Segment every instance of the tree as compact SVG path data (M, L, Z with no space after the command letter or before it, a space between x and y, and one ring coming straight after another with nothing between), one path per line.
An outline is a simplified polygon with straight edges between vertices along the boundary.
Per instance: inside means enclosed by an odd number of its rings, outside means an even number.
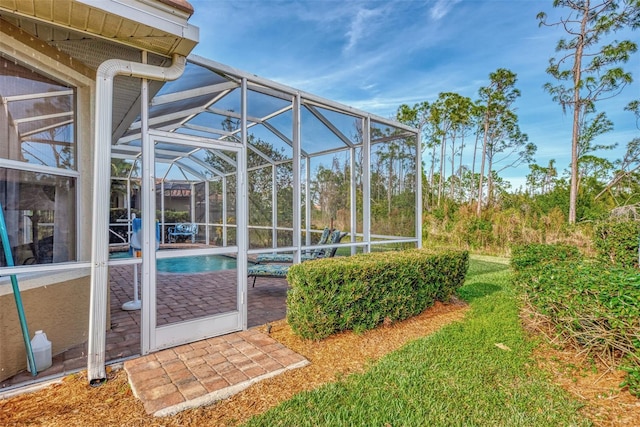
M399 107L396 117L400 121L422 130L423 153L427 148L431 150L431 163L428 174L427 181L429 187L435 187L435 178L437 178L437 206L440 206L444 191L444 182L449 180L449 194L453 196L455 182L462 181L462 158L464 146L464 139L472 125L472 116L474 109L474 105L470 98L451 92L439 93L437 100L432 103L423 102L412 107L404 104ZM445 171L445 162L448 150L451 176L458 174L458 179L447 179ZM425 202L429 207L431 193L426 187L424 193ZM459 161L459 166L456 172L455 163L457 157ZM436 174L436 163L438 163L438 171Z
M630 203L630 200L636 198L637 191L633 191L638 188L638 175L637 170L640 169L640 138L635 138L628 143L626 152L622 159L617 162L618 170L615 176L599 194L595 198L597 199L607 192L615 198L621 196L624 198L622 204ZM640 130L640 100L634 100L625 107L625 110L632 112L636 120L636 127ZM620 207L620 203L616 201L616 205ZM615 188L615 192L610 191Z
M491 171L492 158L496 151L496 146L505 140L515 138L523 142L523 136L517 126L517 117L513 109L513 104L520 95L520 91L514 87L518 76L510 70L501 68L490 74L490 84L486 87L481 87L479 91L480 100L476 103L483 106L482 130L483 138L481 161L478 183L478 193L476 214L480 218L483 201L483 178L487 161L489 162L488 175L488 194L489 200L493 192L491 187L493 182Z
M532 197L537 194L545 194L551 192L555 186L555 179L557 176L557 171L555 167L555 160L551 159L546 168L536 164L529 164L530 173L527 177L527 185L529 189L529 195Z
M439 99L441 98L449 118L449 133L448 137L450 142L450 156L451 176L452 178L456 175L455 164L456 157L459 157L458 181L461 181L462 167L462 156L464 148L464 138L472 122L472 117L473 103L470 98L462 96L456 93L442 93ZM454 187L456 180L450 178L450 188L449 195L453 198L454 191ZM460 145L456 144L459 137Z
M616 206L632 203L632 199L636 199L640 192L638 184L638 169L640 169L640 138L635 138L627 144L627 149L623 158L616 162L618 170L614 177L600 193L595 196L595 200L599 198L604 194L609 192L616 202ZM618 198L622 198L621 202L617 201Z
M314 205L318 206L322 215L322 222L329 223L336 219L338 210L348 208L348 197L344 197L348 194L349 178L349 171L348 164L341 165L338 157L334 156L332 163L330 168L320 165L315 173L315 178L311 183L312 198Z
M435 151L437 144L433 136L434 134L432 125L433 121L431 115L431 105L425 101L421 103L416 103L413 107L403 104L399 107L396 116L397 120L420 130L422 145L421 149L423 154L428 149L432 150L431 161L428 174L423 170L426 180L426 185L423 186L423 202L426 210L428 210L432 204L432 193L431 189L434 181L434 171L436 158Z
M520 131L515 113L510 112L505 115L503 126L498 126L487 146L488 171L498 174L504 170L511 167L515 168L524 163L530 163L538 147L528 141L528 136ZM487 192L488 196L487 203L491 206L494 181L492 177L494 174L489 174L488 179ZM494 169L499 165L500 169Z
M627 27L634 29L640 26L640 0L597 0L554 0L553 6L569 8L569 15L565 18L559 18L558 22L548 23L545 12L540 12L537 16L541 26L561 26L569 35L569 40L561 39L558 43L556 49L560 56L551 58L546 72L559 82L556 86L548 83L543 86L561 106L564 112L568 110L573 113L571 152L571 171L569 213L569 224L576 223L576 210L578 190L578 170L580 133L584 115L595 111L595 105L597 101L615 96L628 84L632 82L631 74L618 65L627 62L631 54L637 50L637 44L629 40L608 42L605 37Z
M636 126L639 130L640 128L640 100L634 100L629 103L625 108L625 110L630 111L635 115L636 122Z
M469 203L472 203L474 199L474 193L473 188L477 188L478 178L475 169L477 161L478 144L482 135L483 124L485 113L485 109L482 105L474 104L471 113L471 126L476 129L475 136L472 162L471 177L469 196Z

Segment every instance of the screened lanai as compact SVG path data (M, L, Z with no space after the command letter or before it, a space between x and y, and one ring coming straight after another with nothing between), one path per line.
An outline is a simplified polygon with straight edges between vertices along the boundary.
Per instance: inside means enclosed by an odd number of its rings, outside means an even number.
M100 297L106 297L105 284L117 282L124 275L131 275L136 297L140 293L141 354L247 328L249 324L248 301L247 283L248 266L254 263L257 255L269 252L290 254L294 263L301 261L303 252L316 246L324 229L338 230L347 237L332 247L338 257L377 250L394 250L421 245L419 133L413 128L292 89L197 56L190 56L183 68L175 59L171 70L180 69L181 77L167 82L150 98L146 79L141 81L140 114L110 145L110 214L108 226L110 252L108 281L100 259L102 230L98 217L94 224L94 249L92 263L92 294L88 368L90 380L104 378L104 343ZM96 153L94 209L101 212L102 157ZM114 257L121 246L133 248L122 258ZM114 105L114 116L123 117ZM129 273L122 273L123 268L134 267ZM105 121L98 111L97 122Z
M315 247L325 227L347 233L339 245L335 256L421 246L420 140L415 129L248 74L197 56L190 56L176 79L162 83L131 77L116 77L113 107L97 95L96 110L108 105L113 121L96 112L95 127L108 133L107 141L86 136L87 111L74 111L73 105L88 105L87 92L58 84L51 90L34 83L6 96L5 129L11 143L4 164L8 169L5 192L15 249L16 267L7 270L32 289L48 294L33 300L46 301L46 319L34 322L47 330L57 352L73 351L72 346L79 345L91 380L105 378L104 360L112 361L254 326L260 318L253 310L265 310L259 299L286 295L286 284L264 281L248 290L247 270L259 253L289 253L297 263L304 251ZM5 61L11 77L30 76L33 82L50 81L13 61ZM175 235L180 224L193 226L191 234ZM89 162L87 144L95 147L93 168ZM22 364L23 356L16 349L14 358ZM68 331L69 340L63 341L61 331ZM149 60L164 70L165 63ZM133 348L127 354L118 350L124 347ZM62 314L72 319L63 324ZM39 114L27 114L31 107Z
M140 114L110 146L111 172L109 243L115 248L136 232L132 217L142 218L141 258L109 259L110 277L107 282L100 259L93 259L92 295L107 296L102 283L113 282L117 267L134 265L135 282L141 287L141 354L248 327L247 269L257 255L270 252L291 254L293 262L299 262L303 252L315 247L324 229L338 230L346 236L339 244L331 244L337 256L348 256L356 253L421 246L420 140L416 129L275 83L197 56L190 56L179 79L166 82L148 103L144 101L147 87L143 79ZM104 352L100 326L95 327L89 341L89 377L101 378ZM93 301L91 317L97 326L104 318L99 309L103 304ZM103 180L99 172L102 160L97 154L95 182ZM180 225L192 231L182 237L175 234ZM100 212L100 191L95 191L94 206ZM94 234L101 238L100 225L94 221ZM97 239L93 244L99 253L103 247ZM190 264L182 271L176 266Z
M162 243L168 243L168 231L178 223L194 223L198 225L195 242L215 246L236 243L238 234L236 205L238 168L246 169L247 217L247 250L250 255L268 251L298 253L312 245L324 227L334 227L350 234L342 243L348 250L340 250L342 254L420 245L420 172L418 133L414 129L256 77L200 57L192 56L187 63L184 73L178 80L166 83L150 102L148 117L150 130L159 134L185 135L192 138L193 144L177 144L166 140L155 143L155 207ZM112 147L112 208L121 208L121 215L139 214L139 195L142 172L142 124L138 118ZM110 243L117 245L118 224L112 222ZM230 146L246 147L242 157L225 150ZM212 148L195 143L214 140L223 146Z

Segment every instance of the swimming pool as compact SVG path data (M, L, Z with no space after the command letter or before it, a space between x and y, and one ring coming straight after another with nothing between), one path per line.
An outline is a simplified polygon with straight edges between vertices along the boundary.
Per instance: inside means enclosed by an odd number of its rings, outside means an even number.
M157 260L156 267L158 273L178 273L187 274L212 271L231 269L235 269L237 265L235 258L223 255L206 255L202 256L198 256L182 257ZM115 252L110 254L110 259L118 259L127 258L131 256L128 252Z
M186 274L231 269L235 269L237 265L235 258L222 255L207 255L203 256L183 257L157 260L157 271L163 273L179 273Z

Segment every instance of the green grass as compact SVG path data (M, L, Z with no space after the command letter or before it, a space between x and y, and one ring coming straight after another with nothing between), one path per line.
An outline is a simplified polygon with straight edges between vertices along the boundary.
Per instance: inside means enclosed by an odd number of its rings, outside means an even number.
M249 426L522 426L558 426L591 425L588 420L578 414L579 404L569 398L562 389L552 384L542 371L536 368L531 356L534 343L527 339L519 323L516 296L510 284L508 266L503 263L473 257L467 279L458 295L470 303L471 308L464 320L445 327L435 334L412 342L383 358L364 374L353 375L337 383L329 384L311 392L305 392L248 422ZM501 349L496 344L506 345L510 350Z

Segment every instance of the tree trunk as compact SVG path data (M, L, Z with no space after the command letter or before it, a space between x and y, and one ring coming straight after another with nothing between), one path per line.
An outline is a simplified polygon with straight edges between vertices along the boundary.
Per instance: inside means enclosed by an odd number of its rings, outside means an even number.
M388 179L387 198L388 208L387 213L390 214L391 212L392 190L393 180L393 161L394 161L393 157L391 157L388 162Z
M449 197L453 199L454 195L454 177L456 176L455 171L455 150L456 132L455 128L454 128L451 145L451 175L450 192Z
M428 192L429 205L432 206L433 204L433 197L434 179L435 165L436 147L434 143L432 146L431 165L428 179L429 185L429 194Z
M441 144L440 168L440 174L439 178L438 189L437 206L440 207L441 205L441 200L443 189L443 181L444 171L445 159L446 150L445 152L446 138L443 133Z
M477 209L476 213L478 218L481 217L483 197L482 191L483 185L483 177L485 166L488 135L489 123L489 118L487 114L485 117L484 129L483 142L482 154L481 159L481 164L478 182L478 188Z
M492 174L492 161L494 153L489 150L487 169L487 206L489 207L493 204L493 200L494 182Z
M577 43L573 69L574 85L573 107L574 107L572 136L571 159L571 178L570 185L569 218L568 217L569 224L575 224L576 220L578 185L578 146L580 135L580 121L582 109L580 98L581 62L583 54L585 33L587 24L589 17L588 12L590 7L589 0L586 0L583 11L580 35Z
M463 177L463 170L462 165L463 167L463 161L464 141L464 130L461 136L461 148L459 158L458 180L458 184L462 189ZM462 201L463 195L462 191L459 193L461 197L460 201Z
M478 132L476 132L476 136L474 146L471 175L471 179L469 191L469 202L472 203L473 201L475 172L475 168L477 157L477 150L479 138L478 137Z

